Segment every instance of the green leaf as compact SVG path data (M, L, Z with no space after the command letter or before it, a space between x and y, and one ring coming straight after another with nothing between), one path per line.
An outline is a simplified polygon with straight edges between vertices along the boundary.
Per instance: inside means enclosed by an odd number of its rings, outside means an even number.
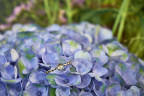
M18 61L17 67L18 65L18 70L21 77L22 78L26 77L24 76L26 75L22 74L23 69L25 69L25 67L22 62L20 58Z
M27 31L25 32L21 32L17 33L18 38L19 38L32 37L34 34L34 32L31 32Z
M55 80L53 80L57 77L56 76L55 74L49 74L45 77L49 80L49 84L52 85L56 85Z
M110 12L114 13L118 12L114 9L107 8L105 9L104 7L103 9L99 9L95 10L87 9L82 10L82 16L81 14L82 18L81 16L81 21L85 21L91 19L96 16L108 13Z
M51 87L50 88L49 92L50 96L56 96L55 91L56 89Z

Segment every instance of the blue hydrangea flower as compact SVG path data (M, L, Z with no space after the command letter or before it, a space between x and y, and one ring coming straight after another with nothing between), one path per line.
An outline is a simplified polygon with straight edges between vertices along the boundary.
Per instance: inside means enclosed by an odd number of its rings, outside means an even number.
M87 73L85 76L84 74L81 78L81 83L75 86L78 88L83 88L87 87L90 83L91 82L91 78Z
M63 55L63 53L61 45L57 43L53 44L46 44L46 49L48 53L58 53L59 55Z
M19 57L18 53L17 52L15 49L10 49L8 52L7 50L6 57L9 62L16 62Z
M96 75L100 77L108 73L108 70L104 67L99 64L95 64L93 67L93 68L92 72Z
M87 74L92 68L93 65L92 62L86 59L76 59L76 60L72 62L72 65L75 67L77 72L81 75Z
M114 96L118 95L119 91L121 91L121 86L118 84L112 84L109 86L108 87L106 90L106 95L109 96Z
M93 82L94 85L93 88L94 93L99 96L103 96L104 95L106 90L106 86L105 82L97 79L96 78Z
M78 96L80 92L80 90L76 88L73 88L69 91L71 92L70 96Z
M81 45L78 43L72 40L66 40L62 42L62 46L63 52L65 56L69 56L73 55L74 52L80 49L82 49Z
M135 85L137 83L136 76L136 72L135 72L127 67L124 63L121 63L115 66L115 70L123 79L126 83L126 84L131 85Z
M105 28L101 28L99 34L98 33L98 38L99 42L101 42L105 40L108 40L113 38L112 31Z
M6 58L5 57L5 56L0 55L0 66L1 66L7 62Z
M55 79L56 84L60 86L69 87L67 86L77 85L81 83L81 79L80 75L76 74L72 74L68 73L66 74L59 74Z
M23 93L23 96L48 96L48 87L46 87L42 85L31 84L27 87L26 88Z
M55 68L57 65L59 59L59 55L56 53L50 53L46 52L42 55L42 59L45 64L51 65L51 68Z
M36 40L32 45L32 51L40 58L42 58L42 54L44 54L46 50L45 46L44 45L44 41L40 39Z
M140 96L140 90L135 86L131 86L130 89L129 89L125 91L123 91L122 96Z
M56 90L56 96L69 96L70 94L70 87L58 87Z
M25 69L23 69L22 73L25 74L27 74L37 69L38 67L38 56L37 58L34 54L30 53L25 53L27 54L22 54L20 59L22 64L24 65Z
M79 50L75 52L74 55L74 59L78 59L79 58L91 60L91 56L90 53L86 52L82 50Z
M45 73L41 71L36 71L32 73L31 73L29 77L30 82L32 83L44 85L48 85L48 80L46 78L46 73Z
M15 84L7 84L7 88L9 96L20 96L18 95L22 94L22 89L21 91L22 87L21 89L21 84L19 83Z
M98 25L94 25L87 22L83 22L79 24L73 24L61 26L57 25L53 25L46 28L42 28L34 24L28 24L24 25L18 24L14 25L12 29L7 31L2 35L0 35L0 96L22 96L47 96L51 95L62 96L107 96L138 96L143 95L144 83L144 61L143 61L127 51L129 50L121 44L112 36L112 32L108 29L102 27ZM45 72L54 68L59 64L63 64L68 62L72 60L72 64L67 65L61 70L56 70L47 74Z
M12 83L17 83L21 81L21 78L17 78L18 75L17 68L18 67L10 65L10 63L8 62L6 63L5 63L1 70L1 75L2 75L1 79L3 82Z
M89 92L84 92L84 91L80 93L79 96L94 96Z
M108 57L102 49L95 48L97 49L94 49L91 51L92 57L97 57L97 58L101 60L99 61L101 61L103 65L108 62L109 58Z
M6 84L0 81L0 96L7 96L7 93Z

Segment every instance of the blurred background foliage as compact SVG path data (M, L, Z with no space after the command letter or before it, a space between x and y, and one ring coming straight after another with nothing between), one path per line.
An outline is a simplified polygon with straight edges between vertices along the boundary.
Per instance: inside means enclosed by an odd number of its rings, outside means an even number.
M94 24L99 24L104 27L106 27L112 30L114 35L118 38L118 40L126 46L128 47L129 51L133 53L137 56L144 59L144 0L16 0L12 2L11 0L0 0L0 24L0 28L1 32L9 28L15 23L23 23L21 24L30 23L35 23L43 27L45 27L55 23L58 24L62 25L63 24L78 23L83 21L87 21Z

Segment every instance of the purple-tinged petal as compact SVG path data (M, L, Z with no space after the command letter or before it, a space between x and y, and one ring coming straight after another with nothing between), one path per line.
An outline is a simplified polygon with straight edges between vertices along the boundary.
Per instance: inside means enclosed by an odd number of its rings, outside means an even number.
M106 90L106 95L109 96L116 96L121 89L121 86L117 84L112 84L109 86L108 87Z
M29 86L24 90L23 95L24 96L48 96L48 88L42 85L41 85L29 84L31 85L27 85Z
M69 96L70 94L70 87L58 87L56 90L56 96Z
M7 62L6 58L5 57L5 56L0 55L0 66L1 66Z
M56 84L60 86L65 86L66 87L74 85L77 85L81 83L81 79L80 75L76 74L72 74L69 73L65 74L59 74L55 79Z
M93 68L93 73L100 77L108 73L108 70L104 67L100 66L102 65L97 65L95 64Z
M99 58L103 65L108 62L109 58L108 57L103 50L96 48L98 49L94 49L91 51L92 57L95 57Z
M36 71L32 73L31 73L29 77L29 79L32 83L44 85L48 85L48 80L46 78L46 73L45 73L41 71Z
M63 52L65 56L69 56L73 55L74 52L80 49L82 49L81 45L78 43L72 40L66 40L62 42L62 44Z
M5 64L1 70L2 79L3 78L7 80L10 80L15 78L15 74L14 71L15 71L13 66L9 64L11 63L8 62L6 63Z
M75 52L74 55L74 59L78 59L78 58L91 60L91 56L90 53L86 52L82 50L79 50Z
M77 72L81 75L87 74L92 68L92 64L93 66L92 62L88 61L90 60L84 59L76 59L76 60L72 62L72 64L76 69Z
M63 55L63 53L61 45L58 43L54 43L56 44L46 44L46 51L49 53L56 53L60 55Z
M22 92L21 84L19 83L15 83L17 84L7 84L7 87L9 96L19 96Z
M6 85L4 83L0 81L0 96L7 96L7 92Z
M19 56L16 50L14 49L10 49L8 52L7 50L6 57L9 62L16 62L16 61L19 57Z
M91 78L87 73L85 76L84 74L81 78L81 83L75 86L78 88L83 88L87 87L90 83L91 82Z
M89 92L82 92L77 96L94 96Z
M112 31L109 30L105 28L101 28L99 34L98 33L98 38L99 42L106 41L104 40L112 39L113 38Z

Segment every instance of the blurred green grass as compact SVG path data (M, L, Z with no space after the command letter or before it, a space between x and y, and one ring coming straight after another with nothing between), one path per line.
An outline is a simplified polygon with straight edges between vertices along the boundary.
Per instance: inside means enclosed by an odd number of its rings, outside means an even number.
M16 18L12 23L12 24L17 23L28 23L30 22L35 23L43 27L45 27L54 23L62 25L62 24L77 23L84 21L87 21L94 24L99 24L112 30L114 35L118 38L118 40L126 46L128 47L129 51L133 53L137 56L144 59L144 1L142 0L35 0L35 2L32 7L31 10L27 11L28 10L23 10ZM12 8L17 5L26 1L22 1L17 0L12 5L9 1L11 0L0 0L1 8L3 9L0 13L0 24L4 23L8 23L5 21L5 17L9 16L12 12ZM4 5L8 6L10 6L5 8ZM63 19L59 18L62 17ZM7 3L2 3L5 2Z

